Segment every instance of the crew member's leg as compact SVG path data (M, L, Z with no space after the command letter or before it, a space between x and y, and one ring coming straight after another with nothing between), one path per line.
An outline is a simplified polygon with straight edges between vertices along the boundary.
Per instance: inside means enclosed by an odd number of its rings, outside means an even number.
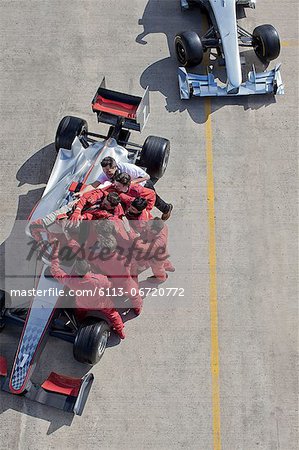
M113 328L121 339L125 339L125 335L123 331L124 327L124 325L121 317L119 313L113 308L104 308L100 310L107 318L110 321Z
M153 273L153 276L148 278L148 282L149 281L157 283L163 283L168 277L166 270L164 266L164 262L162 261L156 262L158 261L150 261L150 265Z
M145 186L146 188L154 190L156 193L156 198L155 207L161 211L162 213L162 217L161 215L162 220L166 220L170 217L173 207L173 205L169 203L166 203L157 193L154 186L154 182L151 179L146 182Z
M135 314L138 315L141 313L143 302L142 298L139 293L139 286L136 280L128 276L129 277L119 278L120 277L114 278L109 278L112 283L112 286L117 289L121 289L125 292L125 296L129 298L131 302L131 306L134 310Z
M166 259L164 262L164 269L169 272L175 272L175 268L172 264L169 259Z

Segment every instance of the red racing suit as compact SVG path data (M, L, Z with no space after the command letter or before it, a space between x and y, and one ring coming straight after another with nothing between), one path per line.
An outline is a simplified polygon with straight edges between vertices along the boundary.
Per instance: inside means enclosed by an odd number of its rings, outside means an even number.
M128 253L126 250L123 255L116 251L112 252L108 255L104 255L100 253L90 252L89 249L84 249L73 239L69 241L69 246L75 254L81 249L84 253L83 255L78 254L78 257L83 257L92 265L95 271L100 272L108 278L112 286L120 296L128 297L131 301L131 305L128 306L136 309L137 308L141 308L143 303L141 296L139 294L139 286L135 275L132 271L132 267L131 261L128 257Z
M145 209L138 215L131 214L126 209L125 215L126 217L129 221L130 225L136 233L143 234L147 226L147 222L153 218L152 214L146 209Z
M100 289L107 289L111 287L111 284L105 275L90 273L88 273L82 277L75 275L69 275L60 268L58 256L58 247L56 246L51 265L51 272L54 278L61 283L74 291L91 290L96 293L94 296L76 295L76 305L79 310L100 310L103 315L108 319L115 330L120 336L124 336L122 332L124 325L120 315L116 310L109 297L100 295Z
M94 190L83 195L77 203L74 201L51 213L44 217L31 222L29 226L32 237L37 241L42 241L42 232L48 232L49 228L55 229L55 222L70 217L70 220L75 220L79 218L86 220L92 220L109 219L111 220L123 217L124 213L122 206L120 204L115 207L114 210L105 210L102 205L103 199L108 195L108 191Z
M103 199L107 196L110 191L108 190L95 189L84 194L80 197L80 199L76 205L74 211L71 215L70 220L76 220L81 217L84 220L94 220L106 218L110 219L123 217L124 213L123 209L121 205L117 205L112 211L105 210L102 204Z
M151 233L150 229L142 235L143 242L141 241L138 242L138 249L142 251L143 258L139 257L136 259L140 268L144 268L151 267L152 270L155 277L161 281L165 281L167 277L166 271L173 271L175 270L168 258L169 256L167 248L168 238L168 229L165 224L163 228L158 234Z
M130 186L127 192L123 193L118 193L122 203L126 207L128 207L135 198L140 197L141 197L147 200L147 208L146 208L148 211L152 210L155 204L156 199L156 195L155 191L152 190L142 186L136 184ZM105 192L117 192L113 184L106 189L105 188Z

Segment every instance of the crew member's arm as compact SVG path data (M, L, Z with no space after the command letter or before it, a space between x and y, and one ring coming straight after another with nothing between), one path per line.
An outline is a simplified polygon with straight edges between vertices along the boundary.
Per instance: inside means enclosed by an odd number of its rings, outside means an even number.
M107 181L103 182L95 181L95 182L91 184L86 186L85 188L78 192L73 194L76 197L81 197L85 194L95 189L104 189L109 187L112 183L111 181Z
M54 278L58 281L64 285L69 287L71 283L70 282L70 277L67 273L62 270L59 264L59 259L58 257L60 246L59 242L60 241L56 240L51 242L54 247L54 251L51 263L51 273Z
M150 176L140 167L135 164L129 163L119 163L118 166L120 171L126 173L128 173L131 177L131 185L137 185L141 183L150 179Z
M42 233L45 233L46 231L43 220L42 219L38 219L30 223L29 228L31 235L35 241L40 242L44 241L43 240Z
M151 211L155 205L156 199L156 195L155 191L147 188L143 187L143 193L141 196L146 199L148 203L146 209L149 211Z
M142 177L140 177L136 178L131 181L131 185L133 185L141 183L150 179L150 177L147 173L146 176Z
M82 214L82 218L85 220L96 220L105 219L109 219L114 217L111 213L105 210L102 210L98 209L93 211L84 213Z
M126 216L123 216L121 220L125 230L126 230L128 237L130 241L134 241L139 235L130 225L130 224Z
M102 198L104 194L101 190L94 190L90 193L88 192L82 196L76 205L75 209L71 216L70 217L70 221L74 223L75 226L78 226L81 221L84 217L82 215L82 211L85 206L87 204L91 206L95 204L96 202ZM70 224L71 228L72 224Z
M81 197L88 192L89 192L97 188L100 184L100 182L96 181L94 183L87 185L81 190L80 191L73 194L75 198L76 197Z

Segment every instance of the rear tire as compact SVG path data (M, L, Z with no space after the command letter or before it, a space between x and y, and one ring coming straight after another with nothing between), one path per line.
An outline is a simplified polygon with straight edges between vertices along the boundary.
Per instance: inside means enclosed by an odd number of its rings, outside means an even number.
M104 321L99 321L97 322L86 322L81 325L77 333L73 347L73 354L75 359L80 362L89 364L93 365L97 363L102 357L104 353L106 348L110 330L110 326Z
M162 177L166 169L168 163L170 151L170 141L164 138L153 136L148 136L144 143L141 151L140 160L138 165L146 168L148 173L151 178L156 178L158 179Z
M268 63L278 57L280 53L280 40L279 35L277 31L273 26L269 24L264 24L266 25L261 25L255 28L253 32L253 44L254 50L258 58L264 63Z
M175 50L178 61L182 66L186 67L195 66L201 63L203 58L203 46L200 38L196 32L192 31L186 31L176 35L174 43L175 43Z
M86 135L88 131L88 127L87 122L83 119L77 117L71 116L66 116L61 120L57 129L55 140L55 146L57 153L60 148L71 150L72 145L76 136L80 137Z

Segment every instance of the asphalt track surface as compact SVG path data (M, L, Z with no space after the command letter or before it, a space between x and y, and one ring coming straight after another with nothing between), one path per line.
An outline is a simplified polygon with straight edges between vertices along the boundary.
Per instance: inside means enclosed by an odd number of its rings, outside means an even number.
M282 41L281 61L286 96L179 101L176 74L177 64L173 54L173 38L176 32L186 29L204 29L205 23L199 12L182 14L177 0L27 1L1 1L0 5L1 49L0 97L1 105L1 242L9 241L16 218L23 220L42 192L55 157L53 140L58 122L65 114L87 118L91 130L99 129L90 108L90 101L104 74L110 88L139 95L147 85L151 92L151 115L145 131L134 139L141 143L149 133L171 139L171 157L166 175L159 183L159 190L175 207L170 223L172 260L178 271L169 277L165 287L183 283L187 294L184 300L147 297L142 316L126 323L126 341L108 348L100 364L93 369L96 379L83 416L73 418L61 412L0 393L1 448L22 449L148 449L297 450L297 348L297 217L298 67L298 0L258 1L256 11L249 11L242 24L250 31L258 24L271 23L279 30ZM71 345L52 338L47 344L37 375L38 381L45 379L51 370L81 376L87 369L73 360ZM12 359L19 331L8 330L1 334L1 353ZM247 61L255 60L252 51L247 51Z

